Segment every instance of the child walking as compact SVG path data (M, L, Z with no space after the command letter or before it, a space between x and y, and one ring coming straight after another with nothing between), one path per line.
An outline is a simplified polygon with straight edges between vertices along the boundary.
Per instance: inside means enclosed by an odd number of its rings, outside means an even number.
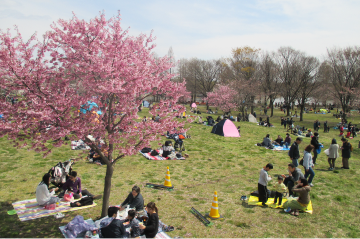
M278 183L275 185L274 186L276 193L275 192L274 204L277 204L277 199L279 199L279 204L277 205L281 205L282 203L283 192L286 192L287 188L283 182L283 178L280 174L278 177Z

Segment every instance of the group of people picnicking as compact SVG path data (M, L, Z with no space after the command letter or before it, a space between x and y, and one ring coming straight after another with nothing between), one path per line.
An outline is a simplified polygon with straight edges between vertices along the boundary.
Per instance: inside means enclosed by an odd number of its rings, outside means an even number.
M147 237L154 238L158 231L159 221L158 214L158 210L155 203L153 202L148 203L144 210L144 201L139 187L135 185L132 189L132 191L120 205L119 207L108 207L108 217L101 221L99 230L98 230L100 237L107 238L115 238L138 237L141 235L145 235ZM48 173L45 174L36 189L36 201L40 206L44 206L52 204L59 204L61 198L64 198L65 194L72 194L74 199L78 199L82 198L94 200L99 199L103 196L99 195L93 195L87 190L82 188L81 180L76 171L71 171L66 182L59 188L54 188L49 190L51 179L51 175ZM128 211L128 217L122 220L118 219L117 220L118 212L126 209L127 207L132 209ZM82 206L80 201L75 202L74 206ZM57 197L54 196L56 192L60 192ZM129 227L129 231L125 230Z
M305 147L302 159L299 161L300 157L299 146L302 142L302 138L298 137L290 147L289 156L292 163L288 163L288 176L280 175L277 178L277 182L274 187L276 192L274 203L276 204L279 198L279 205L281 205L284 192L288 191L289 196L283 206L287 211L296 216L299 215L299 210L305 210L310 202L309 192L314 185L313 181L315 174L313 168L315 167L319 149L321 145L318 140L320 135L316 132L312 138L310 144ZM337 143L336 139L332 139L330 146L327 153L329 166L329 170L335 170L335 162L339 155L339 149L341 150L342 162L342 169L349 169L349 160L351 156L352 146L345 137L341 138L342 146L340 147ZM260 171L260 175L258 185L259 200L265 207L271 191L267 188L268 182L272 179L268 172L273 169L273 165L269 163ZM284 143L280 135L273 143L280 145ZM271 144L272 142L268 134L264 139L265 143ZM287 134L287 143L292 142L289 134ZM300 170L299 165L303 166L304 170L304 173ZM296 194L298 198L293 197Z

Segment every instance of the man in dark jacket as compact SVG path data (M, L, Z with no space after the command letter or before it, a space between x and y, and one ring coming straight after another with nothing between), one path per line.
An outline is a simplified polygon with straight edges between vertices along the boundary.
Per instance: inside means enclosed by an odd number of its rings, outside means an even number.
M124 226L122 221L116 218L119 208L115 207L109 207L108 210L108 218L102 221L100 225L101 229L100 230L101 238L125 238L126 236L126 230Z
M303 174L299 168L295 168L297 167L293 164L288 164L288 170L289 176L287 177L284 175L282 175L283 179L284 177L285 179L283 183L288 187L289 195L289 196L293 195L292 189L297 181L300 179L301 179L305 178Z
M316 164L316 160L318 155L317 151L320 147L321 144L318 141L319 134L316 132L315 132L313 137L312 138L310 143L314 146L314 150L313 151L314 155L313 159L313 163Z
M299 149L299 145L302 141L302 138L298 137L297 139L296 137L296 140L291 146L289 153L290 159L292 160L292 164L296 167L300 164L298 164L298 160L300 157Z
M343 167L340 167L344 169L349 169L349 159L351 156L351 145L346 138L343 137L341 140L343 144L341 148L342 152L342 159Z
M139 187L135 185L132 189L132 191L125 200L120 206L120 210L121 210L125 209L128 204L130 208L135 208L136 211L139 212L143 211L144 207L144 201L142 196L140 193L140 189Z

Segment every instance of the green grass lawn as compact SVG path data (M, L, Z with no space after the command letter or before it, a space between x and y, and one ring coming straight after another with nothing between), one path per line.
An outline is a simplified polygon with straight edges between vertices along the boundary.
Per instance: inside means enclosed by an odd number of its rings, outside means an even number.
M319 154L315 171L314 186L310 192L314 210L313 215L302 213L297 218L275 209L248 206L240 201L241 195L248 195L257 188L259 170L269 162L275 166L269 174L274 175L286 173L287 165L290 161L286 152L276 152L255 146L268 132L274 140L279 133L284 137L286 132L280 125L280 117L284 114L276 109L275 116L270 120L276 127L268 128L245 122L235 122L236 126L241 126L241 138L227 138L211 134L211 127L191 123L189 132L191 139L185 139L187 153L191 156L183 161L149 161L139 154L125 158L117 164L113 177L110 204L115 205L122 202L135 184L140 186L145 202L155 201L159 209L159 216L163 223L175 226L175 231L168 233L171 237L179 236L184 237L360 237L360 226L358 213L360 208L360 195L358 183L360 179L360 165L358 144L360 137L350 140L354 147L354 151L350 160L350 170L328 171L327 157L323 153ZM97 200L98 206L88 209L67 213L65 218L56 219L52 216L20 223L17 215L9 216L6 211L13 209L11 203L20 200L35 198L35 190L44 173L58 162L85 155L70 149L70 143L54 150L45 160L40 154L22 149L14 149L6 138L1 138L0 143L0 186L0 229L1 237L63 237L57 227L66 224L79 214L87 218L96 218L100 215L102 201ZM94 194L102 193L106 168L81 160L73 166L81 178L84 187ZM193 207L204 214L210 211L214 191L218 192L219 212L225 219L221 221L214 221L214 225L210 227L205 226L188 211ZM318 119L322 123L327 119L331 128L340 121L331 115L304 114L305 121L301 123L295 122L294 124L311 128L314 120ZM169 166L174 191L165 191L146 188L145 183L164 183L166 166ZM336 138L340 144L339 132L332 129L326 134L321 128L319 141L324 144L324 149L328 148L332 138ZM356 124L360 122L360 117L357 113L349 119ZM300 147L301 153L310 140L306 137ZM341 157L336 160L336 167L341 167ZM147 115L146 108L139 116ZM153 142L154 147L158 142ZM274 182L269 185L270 189Z

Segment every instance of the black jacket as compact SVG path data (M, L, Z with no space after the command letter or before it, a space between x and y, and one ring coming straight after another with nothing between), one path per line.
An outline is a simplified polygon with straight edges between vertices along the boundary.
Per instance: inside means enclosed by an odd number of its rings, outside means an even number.
M156 235L158 231L159 223L158 213L154 213L150 215L148 221L147 219L146 228L144 229L144 233L146 237L147 238L154 238Z
M126 231L124 226L121 220L117 219L114 219L109 225L103 228L101 228L101 233L103 238L122 238L126 237Z
M320 144L319 143L316 136L313 136L310 143L312 144L310 145L313 145L315 150L318 149L319 149Z
M342 146L343 147L342 152L342 157L345 158L350 158L351 156L351 146L349 142L344 142Z
M295 142L294 142L291 147L289 153L290 158L296 159L300 158L299 148L297 143Z
M134 198L131 192L128 196L125 200L121 205L122 206L126 204L129 204L130 206L130 208L135 208L137 212L138 211L142 211L144 206L144 201L142 195L140 193Z

